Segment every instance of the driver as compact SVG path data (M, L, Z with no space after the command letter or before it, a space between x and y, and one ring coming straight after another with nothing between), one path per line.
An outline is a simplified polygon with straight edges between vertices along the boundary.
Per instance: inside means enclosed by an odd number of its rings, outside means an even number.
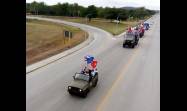
M87 74L91 75L91 74L93 70L88 68L88 67L85 66L84 69L82 69L81 73L83 74Z

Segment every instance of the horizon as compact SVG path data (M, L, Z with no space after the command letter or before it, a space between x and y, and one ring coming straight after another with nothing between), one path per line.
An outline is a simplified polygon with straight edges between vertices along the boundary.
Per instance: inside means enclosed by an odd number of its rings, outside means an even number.
M112 0L101 0L103 1L97 0L92 0L92 2L91 3L87 2L84 1L86 0L62 0L64 1L58 0L26 0L26 3L32 3L33 1L40 2L44 2L45 4L50 6L51 5L56 5L58 3L67 3L71 4L76 3L81 6L88 7L90 5L95 5L97 7L114 7L118 8L127 7L132 7L136 8L141 7L145 7L146 9L155 10L159 10L160 12L160 1L158 0L137 0L139 1L135 0L134 1L130 0L120 0L116 1ZM153 4L150 4L151 3Z

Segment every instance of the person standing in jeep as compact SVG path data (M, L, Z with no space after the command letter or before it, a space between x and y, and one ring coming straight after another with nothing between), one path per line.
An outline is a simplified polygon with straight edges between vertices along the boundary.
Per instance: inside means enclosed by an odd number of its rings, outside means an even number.
M96 72L97 68L96 69L97 65L97 61L93 56L89 55L85 56L84 58L86 62L86 65L82 71L82 73L87 74L91 75L89 76L93 76L96 74L93 72Z

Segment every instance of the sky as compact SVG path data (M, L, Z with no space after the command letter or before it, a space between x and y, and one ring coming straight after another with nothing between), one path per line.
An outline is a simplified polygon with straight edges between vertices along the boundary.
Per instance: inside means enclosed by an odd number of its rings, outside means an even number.
M101 7L106 7L106 6L110 7L114 7L118 8L128 6L138 7L142 7L143 6L147 8L147 9L160 10L160 0L26 0L27 3L30 3L34 1L40 2L44 2L48 5L53 5L59 3L57 2L64 3L66 2L71 3L78 3L78 4L86 7L90 5L94 5L98 7L103 6Z

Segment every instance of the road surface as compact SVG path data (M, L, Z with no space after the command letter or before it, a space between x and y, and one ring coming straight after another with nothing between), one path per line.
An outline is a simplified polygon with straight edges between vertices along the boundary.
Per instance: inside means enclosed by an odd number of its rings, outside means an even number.
M123 48L122 46L123 38L113 39L112 35L102 30L95 28L83 25L75 24L69 24L80 27L85 30L89 32L95 39L93 43L86 47L68 56L30 73L26 75L26 110L29 111L160 111L160 17L161 16L157 15L150 20L150 21L154 23L149 31L146 31L144 37L140 40L138 45L135 49ZM75 96L71 96L67 91L67 87L73 78L72 77L75 72L79 72L82 66L83 62L83 57L87 54L91 54L95 56L98 61L98 65L99 79L97 87L91 90L86 99Z

